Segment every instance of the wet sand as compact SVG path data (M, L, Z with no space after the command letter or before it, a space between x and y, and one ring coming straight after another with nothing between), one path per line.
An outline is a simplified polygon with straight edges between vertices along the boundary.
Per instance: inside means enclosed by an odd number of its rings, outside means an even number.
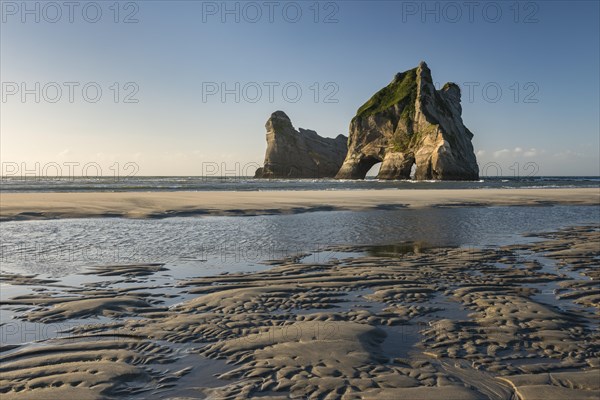
M492 248L423 248L420 244L376 247L338 247L330 250L340 255L336 258L295 257L272 261L272 268L260 272L191 278L175 281L173 287L185 294L185 299L172 305L152 284L153 275L169 272L160 264L102 266L88 272L107 280L68 287L36 276L2 275L3 283L22 286L29 280L33 291L2 301L1 308L11 310L22 323L53 324L78 321L67 337L1 348L0 359L0 396L4 399L56 399L177 398L244 399L248 398L369 399L597 399L600 395L600 293L599 288L600 226L587 226L534 235L538 241Z
M542 189L483 189L389 190L292 191L238 192L227 191L195 192L170 192L66 193L1 193L0 198L0 221L58 218L107 217L144 218L162 218L176 216L205 215L246 215L285 214L315 211L341 210L390 209L408 207L440 207L514 205L547 205L551 204L594 205L600 204L600 190L596 188L546 188Z

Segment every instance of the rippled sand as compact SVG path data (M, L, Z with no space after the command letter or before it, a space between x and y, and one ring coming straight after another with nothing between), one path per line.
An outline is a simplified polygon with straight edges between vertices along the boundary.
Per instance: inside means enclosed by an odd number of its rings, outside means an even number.
M172 291L152 285L155 275L169 271L159 264L102 267L88 272L110 280L74 286L32 276L2 275L3 283L34 289L2 302L2 310L10 310L22 324L56 324L79 321L64 337L28 344L3 347L0 359L0 392L2 399L194 398L243 399L258 396L267 399L303 398L318 399L499 399L597 399L600 395L599 266L600 252L600 227L576 227L537 235L541 240L498 248L424 248L420 246L348 247L331 249L341 256L314 262L299 257L273 261L272 268L262 272L193 278L176 281L170 288L186 294L183 301L171 305Z

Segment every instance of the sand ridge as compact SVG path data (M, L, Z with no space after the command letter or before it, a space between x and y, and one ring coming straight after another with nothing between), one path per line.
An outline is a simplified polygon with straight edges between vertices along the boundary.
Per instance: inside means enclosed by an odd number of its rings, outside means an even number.
M546 205L553 204L600 205L600 190L596 188L544 188L524 189L468 189L356 190L259 191L155 192L5 193L0 193L0 221L61 218L115 217L138 218L161 218L181 216L218 215L240 216L247 215L285 214L315 211L379 209L389 209L409 207L446 207L512 205Z

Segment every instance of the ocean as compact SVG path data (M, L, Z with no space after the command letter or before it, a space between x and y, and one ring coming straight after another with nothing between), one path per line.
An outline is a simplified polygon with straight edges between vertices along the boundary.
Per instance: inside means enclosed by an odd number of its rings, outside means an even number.
M600 176L559 176L507 177L484 177L477 181L415 181L409 180L393 181L370 178L363 180L307 179L256 179L249 177L221 177L183 176L163 177L159 176L137 177L26 177L15 176L0 178L0 192L84 192L159 191L240 191L299 190L342 190L365 189L446 189L505 188L588 188L600 187Z

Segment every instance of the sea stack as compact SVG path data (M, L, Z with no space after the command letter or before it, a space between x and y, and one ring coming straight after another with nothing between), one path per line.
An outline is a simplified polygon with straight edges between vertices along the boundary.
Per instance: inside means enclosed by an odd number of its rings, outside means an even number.
M344 160L347 150L347 137L339 134L335 139L321 137L314 131L300 128L295 130L288 116L282 111L275 111L266 123L267 138L267 148L263 167L256 170L255 178L334 178Z
M377 179L410 179L412 166L416 166L414 180L477 180L479 170L471 141L474 135L464 126L462 119L461 96L460 88L455 83L446 83L439 91L434 88L430 70L425 62L420 62L419 67L397 74L389 85L379 91L358 110L350 125L348 152L344 162L336 177L340 179L363 179L371 167L377 163L382 162Z

